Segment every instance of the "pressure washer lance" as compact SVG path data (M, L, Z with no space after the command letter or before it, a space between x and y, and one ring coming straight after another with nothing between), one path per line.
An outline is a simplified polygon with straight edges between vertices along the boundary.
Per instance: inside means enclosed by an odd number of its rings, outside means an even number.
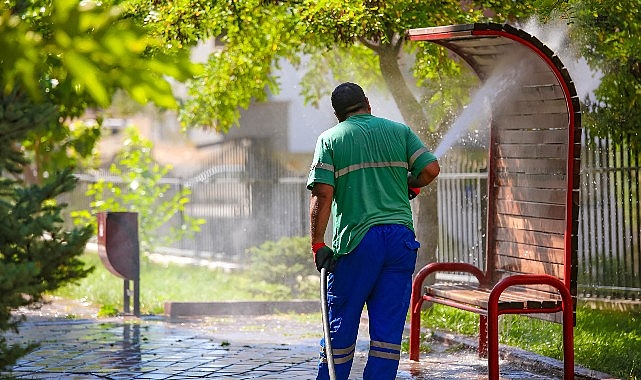
M329 378L332 380L336 380L336 375L333 355L330 332L329 313L328 307L327 284L327 277L328 273L326 268L321 268L320 274L321 278L320 290L321 296L321 309L322 313L325 347L325 353L328 366Z

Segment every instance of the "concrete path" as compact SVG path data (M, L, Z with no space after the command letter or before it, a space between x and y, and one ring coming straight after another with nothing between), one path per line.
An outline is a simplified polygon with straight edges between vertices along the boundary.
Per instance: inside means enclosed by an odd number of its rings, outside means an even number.
M161 316L101 318L80 313L71 305L72 312L56 309L55 303L39 311L21 310L29 318L23 323L18 335L12 334L6 335L11 343L39 342L42 346L17 362L10 372L0 373L2 378L12 375L19 379L196 379L205 378L236 379L315 379L320 338L322 334L320 314L310 315L287 314L244 317L232 316L170 322ZM397 379L486 379L486 360L480 360L465 340L440 334L425 344L432 351L421 355L421 362L411 362L403 353ZM556 379L561 377L559 363L531 355L529 359L516 354L500 362L502 379ZM364 318L357 346L357 353L350 379L361 379L368 349L367 322ZM576 379L608 377L583 370Z

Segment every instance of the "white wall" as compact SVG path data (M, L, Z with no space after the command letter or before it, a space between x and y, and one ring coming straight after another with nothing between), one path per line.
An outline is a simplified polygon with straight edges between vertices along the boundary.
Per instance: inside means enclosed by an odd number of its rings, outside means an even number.
M280 69L276 74L279 78L281 89L280 93L270 98L277 101L289 101L287 120L289 135L289 152L304 153L313 152L316 140L320 133L336 124L337 120L332 109L329 95L320 101L318 108L304 104L304 100L300 93L300 81L304 73L297 70L284 60ZM373 114L379 116L402 121L401 115L391 97L372 92L365 89L366 94L369 98ZM346 81L354 81L349 79L336 81L336 85Z

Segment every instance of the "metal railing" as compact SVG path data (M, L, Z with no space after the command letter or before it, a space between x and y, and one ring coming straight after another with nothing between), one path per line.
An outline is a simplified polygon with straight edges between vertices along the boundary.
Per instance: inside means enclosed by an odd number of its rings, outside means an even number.
M639 200L640 188L638 178L639 168L639 157L631 154L624 146L619 146L606 139L591 138L586 132L585 139L589 143L584 145L582 152L580 225L579 238L579 289L585 297L640 300L641 296L641 209Z

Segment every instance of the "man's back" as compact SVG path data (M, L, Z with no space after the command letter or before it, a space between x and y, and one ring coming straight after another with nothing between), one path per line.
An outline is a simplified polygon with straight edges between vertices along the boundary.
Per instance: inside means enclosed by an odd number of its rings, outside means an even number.
M335 241L339 241L340 253L350 251L371 226L383 224L400 224L412 228L412 218L407 192L407 173L411 156L423 146L407 126L368 114L358 114L351 117L322 134L320 139L332 156L326 158L333 165L334 173Z

